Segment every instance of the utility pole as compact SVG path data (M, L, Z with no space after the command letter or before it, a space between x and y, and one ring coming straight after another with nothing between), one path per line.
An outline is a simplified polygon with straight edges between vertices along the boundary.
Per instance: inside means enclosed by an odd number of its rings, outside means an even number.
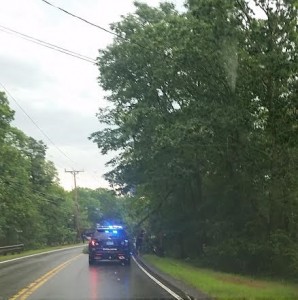
M76 179L76 175L80 173L80 172L84 172L84 170L66 170L65 168L65 172L67 173L71 173L73 175L74 183L74 188L73 193L75 209L75 225L77 233L77 238L80 239L81 237L81 231L80 216L80 212L78 200L77 185Z

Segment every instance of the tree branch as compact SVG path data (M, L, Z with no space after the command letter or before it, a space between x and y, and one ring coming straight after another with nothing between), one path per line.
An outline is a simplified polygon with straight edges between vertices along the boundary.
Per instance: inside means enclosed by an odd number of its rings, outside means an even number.
M155 208L151 211L137 223L136 228L137 228L153 214L157 212L163 205L164 203L167 199L172 193L172 190L168 192L159 203L156 208Z

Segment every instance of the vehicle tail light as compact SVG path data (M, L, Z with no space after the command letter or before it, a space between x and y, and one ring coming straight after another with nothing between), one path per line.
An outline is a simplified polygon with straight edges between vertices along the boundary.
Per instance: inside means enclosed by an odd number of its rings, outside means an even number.
M89 244L91 246L95 246L96 245L96 241L95 240L91 240Z

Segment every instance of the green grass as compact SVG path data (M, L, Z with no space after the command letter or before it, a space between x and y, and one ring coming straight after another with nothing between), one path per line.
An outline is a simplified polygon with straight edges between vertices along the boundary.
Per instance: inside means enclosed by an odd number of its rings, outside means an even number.
M250 277L236 275L225 273L194 267L182 261L168 258L162 258L151 255L145 255L144 260L148 262L159 270L196 288L215 299L226 300L240 299L243 300L253 300L258 299L267 300L282 300L298 299L298 285L277 281L258 280Z
M81 245L79 244L71 244L69 245L58 246L50 247L46 247L41 249L37 249L24 251L20 253L16 254L0 255L0 261L4 261L16 258L27 256L29 255L41 253L53 250L66 248L78 245Z

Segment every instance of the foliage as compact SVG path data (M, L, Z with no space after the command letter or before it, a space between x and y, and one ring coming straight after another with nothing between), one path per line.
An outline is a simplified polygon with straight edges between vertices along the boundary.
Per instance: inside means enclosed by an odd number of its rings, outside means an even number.
M245 0L189 0L186 5L187 12L178 13L172 4L162 3L157 9L136 1L136 11L111 26L118 35L110 46L99 52L98 63L100 73L99 84L110 94L106 98L111 106L98 112L99 122L106 124L106 128L92 134L91 138L104 153L117 150L119 155L109 163L114 169L106 175L112 185L125 194L133 192L137 197L132 213L139 221L130 220L138 227L144 221L150 234L160 235L159 241L169 254L181 257L200 257L207 264L226 269L244 272L259 272L292 276L297 273L297 235L298 215L297 164L298 160L297 137L297 75L298 71L297 50L297 5L292 1L280 0L274 5L268 0L255 0L254 4L263 12L264 18L258 18ZM142 212L138 217L135 213L139 208ZM142 205L142 199L146 199L146 206Z
M192 262L182 262L184 261L168 258L161 258L150 255L146 255L145 260L163 272L171 276L196 288L214 299L226 300L237 299L250 300L257 299L270 299L274 300L285 299L296 299L298 294L298 288L297 284L290 283L286 283L283 281L263 280L247 276L242 276L235 274L229 274L201 268L194 266ZM200 298L205 298L200 295L191 295Z
M116 224L125 226L128 232L133 235L135 226L134 220L135 220L138 213L138 208L140 205L135 201L139 200L135 197L127 196L119 196L112 190L100 188L94 190L87 188L78 188L78 195L80 210L81 225L83 231L93 231L96 225L111 225Z
M1 131L0 138L0 224L0 245L7 245L19 243L24 243L26 248L34 248L46 245L55 245L69 243L74 241L74 229L71 221L72 215L72 203L69 198L68 193L61 188L58 183L56 171L53 163L46 160L46 147L42 141L37 141L32 138L27 136L20 130L11 126L10 123L13 118L13 113L10 109L4 93L0 93L0 108L1 114L0 127Z
M80 238L77 234L77 228L81 233L84 229L95 228L96 223L107 221L122 223L124 218L123 206L124 198L118 197L112 190L100 189L94 190L81 188L77 188L78 200L78 207L73 198L73 192L66 192L59 184L57 174L54 164L46 159L46 146L42 141L38 141L26 135L20 130L11 126L10 123L13 119L14 112L9 108L9 104L4 93L0 93L0 213L0 246L22 243L28 249L67 244L77 242Z

